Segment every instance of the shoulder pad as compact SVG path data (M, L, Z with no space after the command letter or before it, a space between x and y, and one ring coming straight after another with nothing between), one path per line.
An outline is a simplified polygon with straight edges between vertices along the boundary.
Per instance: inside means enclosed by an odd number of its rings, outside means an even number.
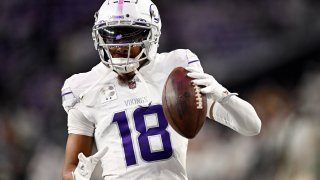
M66 112L67 112L72 108L78 103L80 102L80 95L87 89L91 86L93 82L95 82L98 77L97 74L92 74L92 71L88 71L90 72L75 74L66 80L61 90L62 102L62 104Z
M180 61L177 63L181 64L185 64L185 65L200 61L198 57L192 52L188 49L178 49L176 50L175 50L171 52L172 54L175 58L175 60Z
M76 94L72 87L73 82L71 81L74 79L74 75L73 75L65 81L63 86L61 90L62 104L62 105L66 112L67 112L72 108L73 108L75 104L76 104L80 101L79 94Z
M95 87L105 76L106 78L108 73L113 72L110 70L105 69L104 65L100 63L100 64L96 66L90 71L89 72L76 74L67 79L64 84L61 90L62 102L63 107L66 111L67 112L82 100L83 95L87 93Z

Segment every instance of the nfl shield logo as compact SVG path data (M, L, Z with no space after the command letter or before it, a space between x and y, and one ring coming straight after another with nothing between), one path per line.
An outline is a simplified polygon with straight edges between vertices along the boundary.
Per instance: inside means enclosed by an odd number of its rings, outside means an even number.
M136 88L136 82L134 79L133 81L129 81L128 84L129 88L132 89Z

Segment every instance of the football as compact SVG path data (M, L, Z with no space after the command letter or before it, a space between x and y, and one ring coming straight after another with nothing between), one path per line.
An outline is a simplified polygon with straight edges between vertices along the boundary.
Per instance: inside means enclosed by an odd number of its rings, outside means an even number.
M206 118L207 102L206 95L200 93L200 87L192 83L192 78L187 76L188 71L182 67L177 67L170 73L167 79L163 89L162 98L163 111L168 122L176 132L185 137L189 139L194 138L200 130L203 125Z

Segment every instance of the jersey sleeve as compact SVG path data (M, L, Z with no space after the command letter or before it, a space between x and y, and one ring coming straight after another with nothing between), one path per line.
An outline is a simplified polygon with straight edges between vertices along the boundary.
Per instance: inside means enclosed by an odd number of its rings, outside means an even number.
M178 49L174 51L173 50L172 54L175 58L174 57L175 61L172 63L174 63L174 67L182 66L183 67L187 67L189 66L197 68L200 71L198 72L203 72L203 68L202 67L199 59L198 56L188 49Z
M76 134L81 135L90 136L92 137L94 133L95 125L84 116L83 113L76 109L70 109L68 113L68 133L71 134Z
M61 90L62 104L63 107L66 112L68 113L68 111L74 107L79 101L80 100L78 96L76 95L74 90L71 87L71 81L72 77L68 79L67 79L64 84Z
M197 56L198 55L196 55L188 49L186 51L186 57L188 65L186 66L189 66L197 68L199 71L200 72L204 72L199 59Z
M84 89L78 87L79 81L81 81L82 77L81 78L82 74L77 76L73 76L66 80L61 90L62 101L62 105L65 111L67 112L68 116L68 133L71 134L75 134L89 136L93 136L95 125L93 122L89 120L82 110L83 110L82 106L83 106L81 102L80 104L80 99L79 95L83 90Z

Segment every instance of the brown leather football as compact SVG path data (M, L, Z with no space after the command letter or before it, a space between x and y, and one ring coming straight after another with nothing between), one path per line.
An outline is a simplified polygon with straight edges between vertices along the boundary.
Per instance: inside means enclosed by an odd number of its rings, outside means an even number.
M196 85L191 82L192 78L187 76L188 71L182 67L177 67L172 71L168 77L164 86L162 97L162 101L163 109L166 119L176 132L185 137L190 139L195 137L203 125L206 118L207 102L206 95L200 93L200 87Z

